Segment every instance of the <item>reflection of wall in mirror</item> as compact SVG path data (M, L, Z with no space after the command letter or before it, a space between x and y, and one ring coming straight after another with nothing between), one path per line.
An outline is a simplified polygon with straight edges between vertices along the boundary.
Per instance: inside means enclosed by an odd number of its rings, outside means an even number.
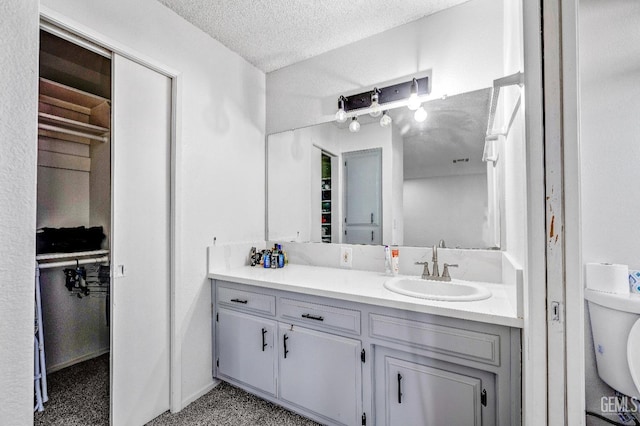
M321 241L322 232L321 227L321 152L334 153L337 148L335 132L338 130L330 124L325 126L313 126L280 133L269 136L267 155L268 169L268 236L270 240L289 241Z
M409 179L404 182L404 224L405 230L404 245L411 246L428 246L437 243L440 239L444 239L448 247L479 248L488 247L485 238L486 231L487 187L487 177L485 173L475 175L461 175L443 176L420 179Z

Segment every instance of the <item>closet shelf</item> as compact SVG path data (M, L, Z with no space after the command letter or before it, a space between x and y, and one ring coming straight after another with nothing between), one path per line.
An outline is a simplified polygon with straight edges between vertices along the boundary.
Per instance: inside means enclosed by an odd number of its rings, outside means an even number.
M48 253L44 254L36 255L36 261L57 260L82 259L81 258L102 256L109 254L109 250L94 250L92 251L77 252L67 253Z
M38 125L39 131L39 135L44 136L52 136L39 130L61 133L65 135L69 135L104 142L108 141L108 135L109 129L107 128L77 121L45 113L39 112L38 115L39 121Z
M39 89L39 107L38 120L39 136L77 143L89 144L93 141L107 142L109 138L110 124L110 100L42 78L40 78Z
M39 112L38 115L40 123L47 124L58 127L81 132L96 136L101 136L110 131L108 128L81 122L50 114Z

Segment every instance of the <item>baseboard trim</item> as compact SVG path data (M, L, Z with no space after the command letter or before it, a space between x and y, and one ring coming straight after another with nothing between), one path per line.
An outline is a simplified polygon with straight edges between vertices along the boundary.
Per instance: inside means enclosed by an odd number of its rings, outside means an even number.
M81 362L89 360L100 356L106 353L109 353L110 349L111 348L107 347L72 359L52 366L47 366L47 374L49 374L63 369Z
M209 392L221 383L221 380L217 379L213 379L211 383L207 384L206 386L199 390L193 393L183 400L181 409L185 408L190 404Z

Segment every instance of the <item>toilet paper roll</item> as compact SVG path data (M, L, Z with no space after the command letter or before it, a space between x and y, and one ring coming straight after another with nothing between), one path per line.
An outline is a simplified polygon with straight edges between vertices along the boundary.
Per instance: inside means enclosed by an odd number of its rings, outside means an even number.
M586 266L586 287L594 290L611 293L620 294L629 294L629 270L627 265L602 263L588 263Z

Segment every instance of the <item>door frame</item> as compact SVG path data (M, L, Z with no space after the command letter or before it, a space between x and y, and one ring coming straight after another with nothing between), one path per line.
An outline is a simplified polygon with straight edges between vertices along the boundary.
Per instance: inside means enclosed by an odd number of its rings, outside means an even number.
M176 285L181 275L182 243L181 218L182 193L180 184L182 173L181 142L181 109L182 77L180 72L138 51L63 15L45 6L40 5L40 27L53 27L59 30L57 35L79 44L86 48L93 44L148 68L171 79L171 117L170 140L170 261L169 315L170 335L169 334L170 354L170 412L179 412L182 408L181 363L182 343L178 338L179 334L178 323L176 316ZM86 40L90 43L82 43L82 39Z
M585 316L581 227L581 218L580 121L579 30L579 1L544 0L545 75L545 98L551 99L545 104L548 108L545 121L551 121L552 132L546 135L545 147L557 157L553 162L547 163L546 176L546 187L555 189L555 194L547 202L547 211L555 214L555 228L547 219L547 250L555 259L547 264L548 320L549 368L548 372L549 404L548 424L585 424ZM552 302L559 302L558 320L553 320ZM551 237L553 232L559 235L559 245Z

